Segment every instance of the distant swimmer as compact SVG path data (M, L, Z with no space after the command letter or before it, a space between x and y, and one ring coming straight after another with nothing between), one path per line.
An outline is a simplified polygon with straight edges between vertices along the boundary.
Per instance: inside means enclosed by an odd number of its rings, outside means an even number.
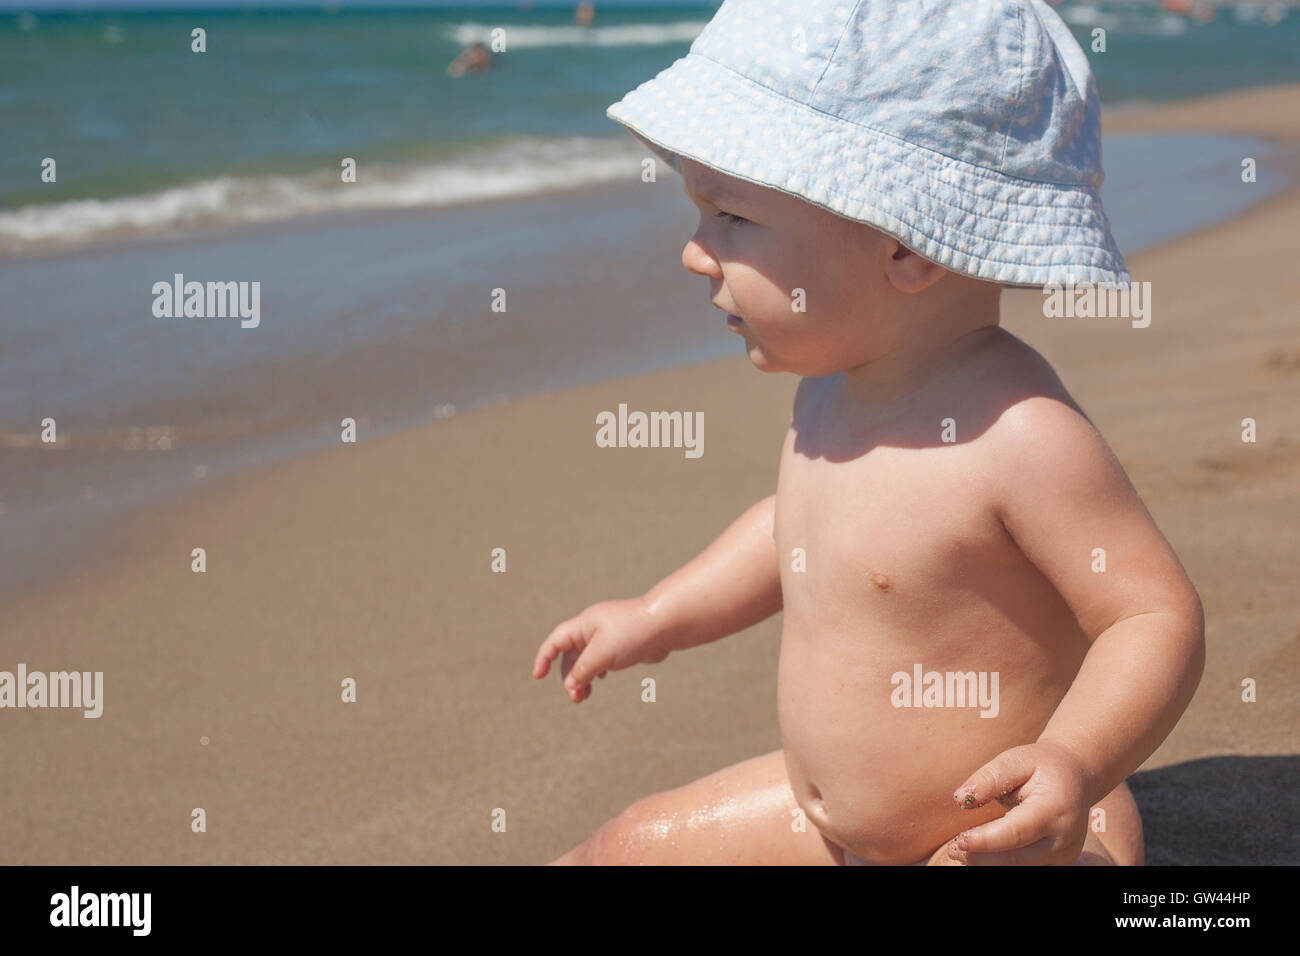
M486 45L481 42L476 42L468 47L447 65L447 74L454 78L459 77L468 72L475 74L482 74L491 69L492 63L491 53Z
M575 12L575 21L578 25L586 27L591 25L594 17L594 3L585 1L579 3Z

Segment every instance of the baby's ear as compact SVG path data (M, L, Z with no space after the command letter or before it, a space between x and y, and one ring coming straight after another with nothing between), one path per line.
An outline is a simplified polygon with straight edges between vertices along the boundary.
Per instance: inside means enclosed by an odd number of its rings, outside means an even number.
M885 270L891 284L901 292L910 293L920 292L932 285L951 271L944 267L925 258L896 239L891 238L885 263Z

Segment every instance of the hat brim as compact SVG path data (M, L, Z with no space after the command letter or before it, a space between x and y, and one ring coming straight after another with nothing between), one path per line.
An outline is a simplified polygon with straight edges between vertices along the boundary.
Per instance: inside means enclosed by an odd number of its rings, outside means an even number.
M699 54L689 53L606 109L608 117L628 128L679 173L681 155L723 173L790 194L846 218L866 223L890 234L926 258L958 273L1010 285L1041 286L1051 283L1127 284L1132 280L1112 236L1097 190L1091 186L1028 181L955 159L881 131L842 120L785 97Z

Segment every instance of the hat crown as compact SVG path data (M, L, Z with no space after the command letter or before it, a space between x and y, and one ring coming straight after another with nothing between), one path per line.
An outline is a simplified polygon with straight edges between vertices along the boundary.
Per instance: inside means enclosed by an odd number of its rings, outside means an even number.
M1099 187L1103 180L1099 134L1100 106L1089 62L1068 28L1042 0L726 0L691 46L691 52L708 58L771 91L853 125L884 134L961 161L1026 180ZM774 126L770 132L775 148L800 131ZM725 127L725 100L717 105Z

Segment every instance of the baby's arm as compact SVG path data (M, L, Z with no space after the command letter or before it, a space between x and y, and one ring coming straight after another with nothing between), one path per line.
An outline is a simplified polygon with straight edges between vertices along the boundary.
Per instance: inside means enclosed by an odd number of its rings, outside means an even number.
M657 584L641 598L597 603L556 627L541 645L534 661L533 677L544 678L554 658L563 654L561 673L571 698L577 703L589 696L591 681L607 671L664 659L669 653L716 640L760 622L783 607L775 543L773 538L775 497L770 495L747 510L698 556Z
M1072 610L1091 644L1075 680L1035 744L1007 751L976 772L953 796L968 806L979 806L1019 788L1007 802L1012 812L965 835L970 854L995 853L1038 843L1038 851L1011 860L986 859L981 862L1072 862L1084 837L1087 812L1141 764L1169 734L1190 701L1199 682L1205 660L1203 608L1191 582L1108 446L1086 418L1068 404L1038 396L1013 405L987 433L1002 524L1025 555L1045 574Z
M645 596L648 614L657 619L665 646L670 650L680 650L717 640L756 624L779 611L784 606L774 536L775 494L758 502L739 517L701 554L657 584Z

